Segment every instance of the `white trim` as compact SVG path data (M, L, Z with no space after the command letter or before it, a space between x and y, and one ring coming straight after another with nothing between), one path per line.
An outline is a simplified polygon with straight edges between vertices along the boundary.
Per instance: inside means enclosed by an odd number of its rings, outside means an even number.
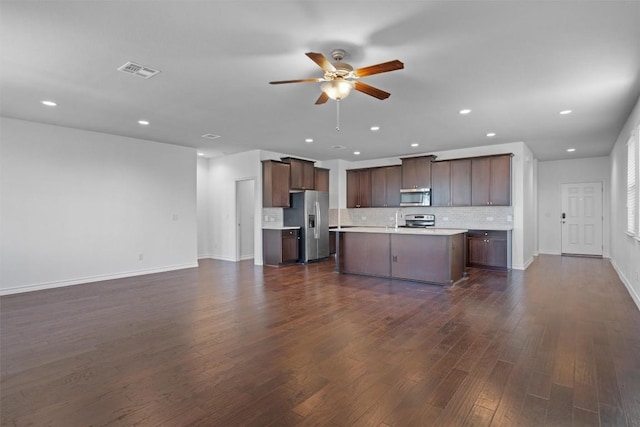
M6 295L29 292L48 289L85 284L95 282L117 279L137 276L164 272L189 268L198 268L198 262L183 264L158 268L131 271L121 273L92 276L70 280L66 280L27 285L18 286L0 289L0 295Z
M212 254L208 256L205 258L219 260L224 261L237 262L238 260L233 257L218 255Z
M532 256L522 265L512 265L512 269L517 270L525 270L533 263L534 259L534 257Z
M556 250L539 250L539 254L550 255L561 255L561 252Z
M620 269L612 258L609 258L609 260L614 269L617 273L620 279L625 286L632 299L635 303L640 311L640 297L634 290L631 285L630 281L626 278L621 269Z
M244 260L254 259L254 255L243 255L245 256L241 256L239 260L241 261Z

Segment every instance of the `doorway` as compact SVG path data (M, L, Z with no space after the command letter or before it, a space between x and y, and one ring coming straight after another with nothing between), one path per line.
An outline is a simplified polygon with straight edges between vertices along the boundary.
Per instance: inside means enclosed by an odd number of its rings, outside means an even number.
M237 227L236 234L236 246L237 250L236 257L237 261L254 258L254 232L255 226L254 222L255 218L255 179L236 180L236 223Z
M603 191L602 182L585 183L561 184L562 203L561 226L561 254L566 255L574 255L597 256L602 257L603 253Z

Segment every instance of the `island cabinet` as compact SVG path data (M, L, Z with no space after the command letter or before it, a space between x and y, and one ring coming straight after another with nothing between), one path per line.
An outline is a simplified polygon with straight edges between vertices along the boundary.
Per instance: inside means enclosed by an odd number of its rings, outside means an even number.
M262 190L263 198L263 207L290 207L290 199L289 195L290 187L290 165L283 162L272 160L262 160L263 176Z
M462 278L464 274L464 234L458 234L449 236L395 235L391 235L391 276L394 278L441 284L450 284Z
M458 159L456 160L440 161L432 163L431 206L471 206L471 159Z
M339 251L340 251L340 272L385 277L389 277L391 273L390 266L390 254L389 235L381 233L340 233Z
M511 206L511 154L472 158L471 168L472 178L472 206L485 206L489 205L498 206Z
M306 160L289 157L286 157L281 159L285 163L290 164L290 172L291 180L290 185L292 190L311 190L315 189L315 173L314 162Z
M379 167L371 169L372 204L372 207L400 207L400 196L402 169L400 165L395 166Z
M347 185L347 189L346 193L347 199L347 208L360 208L371 207L371 169L355 169L346 171Z
M510 243L510 232L501 230L469 230L467 234L467 267L501 270L508 270L510 267L511 250Z
M320 191L324 191L329 192L329 169L319 168L314 168L315 176L315 190Z
M431 188L431 163L435 156L422 156L418 157L402 158L402 189L423 188Z
M452 284L464 277L464 230L451 230L439 233L433 232L429 233L404 231L400 232L392 229L364 229L356 226L354 230L346 229L338 232L337 268L340 273L349 273L416 281L444 285Z
M297 262L299 258L299 230L295 229L263 229L263 249L264 265L277 266L284 264Z

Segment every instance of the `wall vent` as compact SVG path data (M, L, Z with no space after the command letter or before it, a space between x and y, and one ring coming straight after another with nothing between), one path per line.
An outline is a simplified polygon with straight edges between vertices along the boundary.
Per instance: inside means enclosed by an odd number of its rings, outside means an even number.
M216 139L221 137L220 135L210 134L205 134L201 135L201 137L209 139Z
M148 79L156 75L161 72L159 70L155 70L132 62L128 62L123 65L116 70L126 73L134 75L146 79Z

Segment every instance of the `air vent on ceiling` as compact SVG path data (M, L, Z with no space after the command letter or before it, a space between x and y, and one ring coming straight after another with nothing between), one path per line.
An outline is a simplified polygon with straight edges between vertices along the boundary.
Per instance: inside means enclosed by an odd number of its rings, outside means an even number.
M116 70L137 76L146 79L148 79L161 72L159 70L155 70L132 62L128 62L123 65Z
M216 139L221 137L220 135L210 134L205 134L201 135L201 137L209 139Z

